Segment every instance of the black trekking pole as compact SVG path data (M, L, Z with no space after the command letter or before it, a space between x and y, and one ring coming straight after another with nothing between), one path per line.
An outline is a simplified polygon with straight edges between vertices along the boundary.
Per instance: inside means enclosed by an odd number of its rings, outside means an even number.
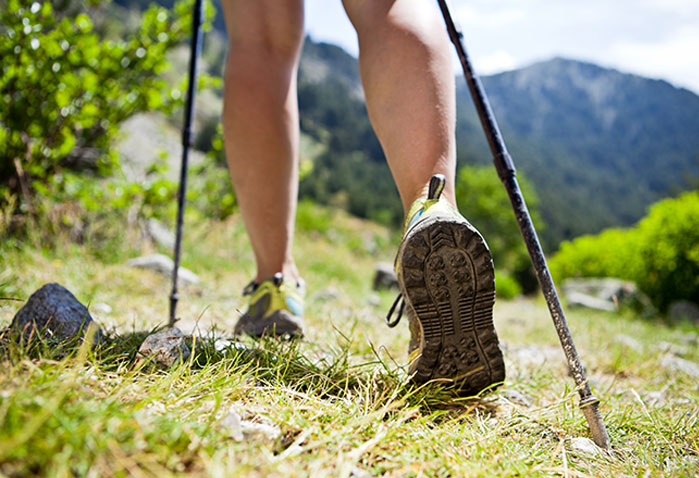
M169 327L173 326L176 320L176 308L178 300L178 274L180 261L183 219L185 207L189 151L192 141L192 126L194 115L194 104L196 89L197 63L201 51L202 37L202 25L204 17L203 0L195 0L192 18L192 34L190 48L189 79L185 109L182 139L182 156L178 197L178 206L176 222L176 236L174 250L174 267L172 275L172 291L170 296Z
M594 442L604 450L610 447L609 437L598 406L599 401L591 392L583 365L577 352L536 232L517 180L515 167L507 149L479 78L474 73L463 42L463 34L455 25L445 0L437 0L444 18L449 36L456 49L467 83L492 153L496 170L507 191L511 203L521 232L527 247L538 280L545 298L571 372L581 399L580 406L589 426Z

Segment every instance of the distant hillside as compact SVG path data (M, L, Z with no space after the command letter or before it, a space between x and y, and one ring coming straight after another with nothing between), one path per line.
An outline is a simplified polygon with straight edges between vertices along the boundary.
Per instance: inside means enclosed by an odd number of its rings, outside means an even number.
M572 60L557 58L522 69L483 78L484 84L510 150L519 168L532 180L541 199L540 206L545 226L544 237L549 246L555 246L560 240L598 231L606 227L631 224L643 216L646 206L661 198L691 187L699 176L699 97L690 91L676 88L664 81L651 80ZM340 149L331 148L329 154L344 155L357 150L365 157L352 161L356 168L345 171L349 176L335 181L334 193L354 182L352 175L365 175L358 166L382 160L382 153L365 122L363 105L355 90L360 85L355 59L336 46L306 41L300 73L300 98L302 125L306 131L321 139L320 129L326 132L332 141L343 144ZM457 138L459 163L488 163L490 155L463 79L457 81ZM319 177L309 177L313 187L301 187L304 193L317 197ZM326 178L332 175L324 166L337 166L338 161L327 161L317 173ZM323 102L306 101L322 95Z
M521 69L484 78L485 86L509 147L518 165L534 183L541 198L541 209L549 230L547 234L550 239L568 238L614 225L629 225L640 218L649 204L691 186L699 177L699 97L690 91L676 88L664 81L652 80L576 61L557 58ZM463 145L473 137L474 112L465 86L460 86L458 95L460 111L459 144ZM485 153L485 143L481 143L479 158Z

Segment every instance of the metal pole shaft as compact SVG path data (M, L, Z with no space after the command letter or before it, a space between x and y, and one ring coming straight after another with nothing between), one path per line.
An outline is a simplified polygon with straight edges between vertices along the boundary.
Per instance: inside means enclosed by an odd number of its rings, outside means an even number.
M506 189L520 229L528 250L538 280L545 298L571 372L581 399L580 406L589 426L593 439L598 446L605 449L609 447L609 437L598 406L599 400L593 396L588 383L585 371L578 354L550 273L536 232L516 177L516 169L507 149L480 80L474 72L463 42L463 35L456 26L452 18L445 0L437 0L444 18L450 38L456 49L472 97L491 150L497 172Z
M180 262L183 222L184 212L186 204L187 177L189 154L189 149L192 143L192 126L194 118L194 107L196 88L197 65L201 50L202 42L202 25L204 17L203 0L195 0L194 9L192 17L192 34L190 48L189 81L187 91L182 139L182 156L178 197L178 206L176 222L176 234L174 250L174 267L172 275L172 290L170 296L169 326L173 326L176 320L176 309L179 298L178 291L178 275Z

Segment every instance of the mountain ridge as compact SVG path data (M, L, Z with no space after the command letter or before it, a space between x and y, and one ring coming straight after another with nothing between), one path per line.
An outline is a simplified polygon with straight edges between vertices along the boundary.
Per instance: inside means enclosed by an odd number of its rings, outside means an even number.
M614 226L630 225L643 216L648 204L692 186L699 174L699 136L691 132L699 130L699 97L689 90L677 87L663 80L654 80L574 59L556 57L518 69L481 77L509 149L519 169L531 179L541 199L540 206L546 228L543 235L551 247L562 240ZM339 47L307 38L302 57L299 76L302 129L305 117L321 117L302 100L310 89L321 90L331 84L336 91L326 99L332 103L344 84L360 85L357 68L349 69L348 64L356 65L356 59ZM459 164L484 164L492 160L463 77L457 77L457 151ZM367 143L356 142L344 149L359 151L366 156L366 164L381 160L383 156L376 140L369 140L365 125L360 135ZM326 60L325 78L310 78L307 58ZM301 188L306 194L317 197L313 188ZM360 94L347 94L361 103ZM338 162L326 161L328 169Z

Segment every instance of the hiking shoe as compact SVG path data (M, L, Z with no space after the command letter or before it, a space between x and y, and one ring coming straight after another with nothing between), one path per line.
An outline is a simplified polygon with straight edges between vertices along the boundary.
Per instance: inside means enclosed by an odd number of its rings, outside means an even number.
M260 337L264 335L296 337L302 337L304 333L303 314L305 287L303 280L297 282L284 279L282 273L276 273L274 277L259 283L251 282L243 291L243 296L249 296L248 310L241 316L236 325L234 331L236 335L244 333L253 337Z
M436 175L431 178L428 197L416 200L412 205L407 216L404 234L396 259L396 270L401 293L391 309L387 318L388 326L396 326L405 305L410 323L411 338L409 346L410 372L413 381L420 384L434 379L447 381L464 393L473 395L505 379L505 371L503 358L493 324L492 313L495 296L494 268L489 250L482 236L454 207L440 197L445 185L445 176ZM402 303L396 320L391 321L391 317L402 296Z

